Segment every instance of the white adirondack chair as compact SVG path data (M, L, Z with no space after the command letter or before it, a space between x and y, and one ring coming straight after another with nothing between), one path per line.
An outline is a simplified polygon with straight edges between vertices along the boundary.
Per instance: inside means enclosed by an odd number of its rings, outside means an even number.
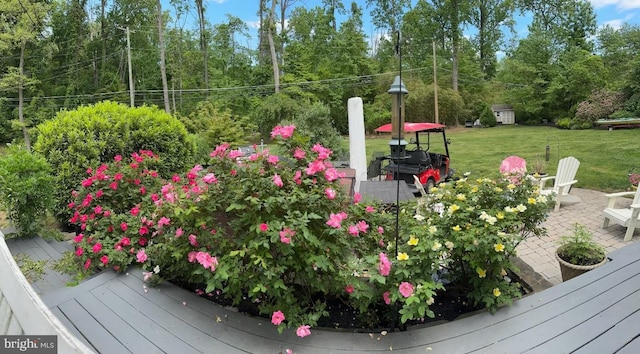
M428 194L424 188L423 184L420 182L419 178L415 175L413 175L415 184L416 187L422 196L423 197L429 196L428 195Z
M555 194L556 205L555 206L554 211L558 211L561 203L563 199L566 199L569 194L572 185L577 182L575 176L581 162L574 157L570 156L564 158L559 161L557 170L555 176L549 176L540 178L540 194L545 195L550 195ZM546 181L554 179L554 184L552 188L545 189Z
M609 222L613 221L618 224L627 227L624 239L625 242L630 241L636 228L640 228L640 188L638 188L636 192L622 192L609 194L605 195L609 198L609 202L607 208L603 210L604 218L602 227L605 228L609 226ZM627 208L615 208L616 199L620 197L635 195L632 204Z

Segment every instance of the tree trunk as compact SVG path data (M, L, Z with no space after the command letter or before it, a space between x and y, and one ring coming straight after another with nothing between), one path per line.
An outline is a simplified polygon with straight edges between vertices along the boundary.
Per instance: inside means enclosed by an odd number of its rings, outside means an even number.
M29 137L27 128L25 124L23 108L24 104L23 90L24 74L24 57L26 46L26 42L23 41L21 47L19 63L19 74L18 97L19 100L18 105L18 110L19 120L23 134L24 138L25 145L28 151L31 151L30 139Z
M203 0L196 0L196 4L198 13L200 33L200 47L203 54L203 66L204 64L203 73L203 77L205 89L208 90L209 86L208 73L208 55L207 42L205 32L205 22L204 13ZM205 91L205 95L208 95L208 91Z
M106 68L107 35L106 30L106 21L105 14L106 0L101 0L101 17L100 21L101 31L101 44L102 48L101 59L101 67L99 75L104 75Z
M459 28L459 6L457 0L453 0L452 3L451 23L452 45L452 87L453 91L458 91L458 56L457 58L458 50L460 33Z
M270 14L268 29L268 38L270 50L271 58L273 69L274 79L275 93L279 93L280 88L279 75L278 59L276 53L275 44L273 38L273 31L275 27L275 18L274 18L277 0L272 0L272 4Z
M160 52L160 65L162 81L163 89L163 94L165 110L167 113L171 113L170 103L169 99L168 90L168 86L166 72L165 52L163 36L162 15L161 4L160 0L156 0L157 5L158 19L158 33Z

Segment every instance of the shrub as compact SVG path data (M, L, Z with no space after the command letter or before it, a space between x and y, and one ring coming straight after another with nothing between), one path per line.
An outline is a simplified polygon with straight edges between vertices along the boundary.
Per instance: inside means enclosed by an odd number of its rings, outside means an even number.
M440 250L445 253L441 259L439 276L465 289L468 298L473 304L495 311L499 305L511 302L511 298L519 296L519 291L506 275L508 269L515 269L510 259L516 255L516 246L525 238L532 235L539 236L546 234L546 230L541 227L549 207L550 200L538 193L537 184L534 180L518 175L509 175L496 180L485 178L472 180L467 177L454 182L441 184L430 191L430 196L424 208L420 208L414 222L409 224L413 237L420 238L419 242L425 244L427 250ZM418 274L420 266L410 270L410 274ZM415 251L408 253L410 260Z
M56 180L56 188L54 194L56 217L62 223L66 223L71 215L66 207L70 200L71 192L85 176L86 168L110 161L117 155L127 156L138 150L151 150L164 156L158 171L162 176L168 176L174 172L181 171L193 161L194 145L181 122L156 107L142 107L130 108L124 105L108 101L93 105L80 107L76 110L59 112L55 118L38 126L39 134L33 149L45 157L53 169Z
M561 129L569 129L571 124L571 118L561 118L556 122L556 126Z
M497 121L495 116L490 107L486 106L482 113L480 117L480 123L485 127L494 127L497 125Z
M348 153L344 140L337 130L332 124L331 120L329 107L319 103L315 103L310 105L300 114L290 121L295 124L297 130L300 134L308 137L310 144L307 148L311 148L313 144L318 143L333 151L332 155L339 158ZM281 125L286 125L288 122L281 122Z
M613 113L608 117L611 119L629 118L633 118L634 116L635 115L631 112L624 110L620 110Z
M191 112L188 117L183 117L180 119L190 133L198 135L198 142L205 145L197 148L207 150L207 153L211 151L218 145L224 143L230 143L234 148L247 143L245 137L256 134L257 126L248 123L248 119L241 117L234 117L230 110L220 110L208 101L204 101L197 104L195 111Z
M153 234L149 231L155 225L149 225L146 219L139 215L151 215L149 211L154 209L154 201L156 194L163 182L155 169L159 164L159 158L149 151L142 151L132 154L130 161L123 161L121 155L116 155L113 161L87 171L88 175L81 183L82 187L79 192L73 192L74 201L68 206L74 211L70 222L79 226L82 232L73 239L77 245L76 256L82 256L82 264L85 270L95 267L103 267L110 266L117 270L124 270L135 261L138 248L147 245Z
M591 93L587 99L579 103L576 110L576 115L575 119L580 123L575 126L583 126L582 123L585 122L593 123L600 119L605 119L614 112L622 107L624 100L624 94L620 92L615 92L602 89Z
M0 204L7 209L9 218L16 228L19 236L36 236L41 229L42 224L52 203L53 180L51 176L51 168L43 157L30 152L23 147L11 144L0 160Z

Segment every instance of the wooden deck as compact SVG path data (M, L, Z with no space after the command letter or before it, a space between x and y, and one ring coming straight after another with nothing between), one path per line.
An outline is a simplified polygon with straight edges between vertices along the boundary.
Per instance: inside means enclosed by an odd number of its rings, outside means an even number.
M297 353L358 353L362 352L439 353L615 353L640 353L640 241L609 254L611 261L604 266L574 279L516 301L512 306L500 309L495 315L483 312L453 322L384 335L377 333L352 333L314 329L310 337L298 338L292 328L280 336L269 320L252 318L222 307L169 283L147 289L142 281L142 271L136 268L126 275L105 271L73 288L61 288L42 295L44 302L69 330L97 352L106 353L279 353L289 349Z

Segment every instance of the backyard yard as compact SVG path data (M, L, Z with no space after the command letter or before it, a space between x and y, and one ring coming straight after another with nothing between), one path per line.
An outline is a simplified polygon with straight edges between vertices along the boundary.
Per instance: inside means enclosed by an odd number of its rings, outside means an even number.
M525 158L529 167L535 158L545 158L545 148L549 144L550 150L547 172L552 176L555 172L559 158L574 156L581 162L576 178L578 182L575 187L609 192L626 190L631 187L627 175L631 168L640 169L639 143L640 129L623 129L611 131L598 129L584 130L563 130L552 127L500 126L488 129L468 128L452 128L447 130L447 137L451 139L449 149L451 157L451 167L460 173L470 172L475 176L490 176L497 173L501 162L506 156L516 155ZM367 155L372 156L373 152L379 151L389 153L389 141L390 135L368 136L366 141Z

